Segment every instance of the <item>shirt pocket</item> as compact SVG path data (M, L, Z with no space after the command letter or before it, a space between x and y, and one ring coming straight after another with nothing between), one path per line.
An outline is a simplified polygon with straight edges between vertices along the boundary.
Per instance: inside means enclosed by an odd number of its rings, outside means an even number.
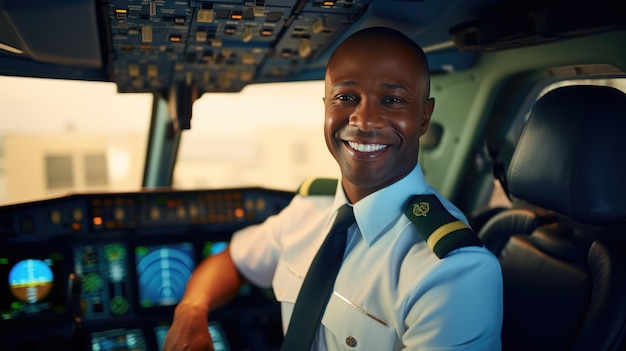
M345 350L393 350L396 337L396 332L395 328L379 318L366 311L361 307L335 292L331 296L321 323L325 326L327 335L333 335L337 343L343 346Z
M283 303L295 304L298 294L303 282L305 273L300 272L295 268L291 268L287 262L281 261L279 259L272 283L275 296L277 300Z

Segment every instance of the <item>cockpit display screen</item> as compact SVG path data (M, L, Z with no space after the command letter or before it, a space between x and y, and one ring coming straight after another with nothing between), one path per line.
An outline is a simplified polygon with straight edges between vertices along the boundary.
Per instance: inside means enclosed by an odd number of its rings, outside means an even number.
M141 306L145 308L160 306L169 306L174 305L179 302L182 297L185 290L186 284L195 266L194 246L190 243L185 242L183 243L149 246L140 246L135 249L135 253L137 265L138 287L139 301Z
M0 320L9 320L25 316L37 316L52 313L62 313L66 311L65 302L65 288L66 282L64 275L62 254L56 253L38 255L0 255Z

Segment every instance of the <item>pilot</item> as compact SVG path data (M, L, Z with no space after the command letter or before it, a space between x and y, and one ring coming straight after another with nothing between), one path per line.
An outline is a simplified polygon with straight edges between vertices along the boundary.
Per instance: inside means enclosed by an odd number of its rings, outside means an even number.
M330 58L326 69L324 103L325 108L324 133L327 146L341 169L341 178L331 196L307 193L298 194L282 212L260 224L235 233L228 249L203 261L190 277L184 296L175 309L173 321L165 342L164 350L211 350L207 316L210 311L228 302L245 282L272 288L281 305L285 341L282 351L323 350L501 350L502 276L498 260L485 248L469 226L463 213L427 183L418 161L419 139L427 130L436 101L430 96L429 68L423 50L408 37L391 28L371 27L354 33L339 45ZM333 268L315 266L331 261L330 254L321 253L334 221L345 206L351 209L355 219L344 231L336 277L331 272ZM330 291L322 292L324 283L306 281L313 276L330 278Z

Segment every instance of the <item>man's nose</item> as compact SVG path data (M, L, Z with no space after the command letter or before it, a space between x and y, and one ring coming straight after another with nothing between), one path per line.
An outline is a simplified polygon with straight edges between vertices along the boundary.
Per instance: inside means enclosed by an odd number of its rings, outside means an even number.
M379 105L377 102L366 99L362 99L352 112L349 119L349 124L357 127L362 131L366 132L384 127L385 122Z

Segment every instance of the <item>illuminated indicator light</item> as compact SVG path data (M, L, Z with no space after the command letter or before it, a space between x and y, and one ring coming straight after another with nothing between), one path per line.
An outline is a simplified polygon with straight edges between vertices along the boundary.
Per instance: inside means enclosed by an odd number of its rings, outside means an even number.
M334 6L336 1L323 1L322 6L323 7L332 7Z
M94 217L93 220L93 224L96 226L101 226L103 222L103 221L102 217Z
M141 33L142 31L142 41L145 42L152 42L153 40L153 33L152 26L148 25L147 25L140 27L142 28Z
M320 17L313 23L312 28L313 33L318 34L324 31L325 27L324 24L324 20Z
M150 16L155 16L157 11L157 5L155 0L151 0L149 5L150 9Z
M181 35L175 34L171 34L169 38L169 41L172 42L181 42L182 38Z
M212 51L204 51L202 55L202 60L208 62L212 61L213 57L213 55Z
M252 28L248 27L245 27L242 34L242 38L243 42L249 42L253 37L253 35Z
M189 215L192 217L197 217L199 214L198 208L196 206L192 205L190 205L189 210Z
M249 210L252 210L254 205L254 203L252 199L246 199L245 202L245 208Z
M223 88L227 88L231 86L231 82L228 77L227 75L223 74L218 78L218 85Z
M150 45L141 45L140 44L139 49L144 50L151 50L153 47Z
M75 208L73 211L72 215L74 220L77 221L78 221L82 220L83 216L83 211L79 208Z
M206 42L207 40L207 33L203 31L202 32L198 31L200 32L196 32L196 41L199 42Z
M242 13L240 12L233 12L231 15L231 20L241 20L243 17Z
M132 86L139 89L143 87L144 83L142 79L139 78L132 81Z
M222 47L223 44L221 39L214 39L211 41L211 45L214 47Z
M240 80L243 81L248 82L252 80L253 76L253 72L247 71L245 72L241 72L240 75Z
M158 66L156 65L148 65L147 70L147 75L149 79L157 79L158 77Z
M80 231L82 227L80 223L76 222L73 222L71 226L72 226L72 230L75 231Z
M242 55L241 60L243 64L254 64L254 55L250 54L251 53L246 53Z
M253 13L254 17L260 17L264 16L265 10L265 5L261 5L257 4L258 5L254 6Z
M178 206L176 210L176 214L179 219L185 219L187 214L186 211L185 207L181 206Z
M281 57L284 58L289 58L293 55L292 54L291 50L287 49L284 49L281 53Z
M271 36L273 33L274 32L270 29L262 29L261 32L261 36Z
M159 219L161 214L159 208L156 207L152 207L150 210L150 218L153 220L157 220Z
M237 70L233 67L229 67L224 74L229 80L237 78Z
M131 64L128 68L129 72L129 76L134 78L139 77L140 73L140 70L139 65L135 64Z
M267 204L263 198L258 198L256 202L256 207L257 211L261 212L265 210L267 208Z
M61 221L62 217L61 212L57 210L53 210L50 214L50 218L51 222L55 224L59 224Z
M234 215L238 218L243 218L245 214L243 209L241 208L236 208L234 211Z
M0 258L0 264L7 264L9 263L9 259L5 257L1 257L3 258Z
M211 9L199 9L198 12L197 18L197 22L202 23L208 23L213 21L214 13L215 12Z
M114 216L116 220L120 221L124 219L125 215L125 212L123 208L116 208L114 212Z
M116 17L118 20L125 21L127 17L128 11L127 9L116 9L115 12Z
M312 50L311 47L311 46L308 40L304 41L302 41L299 43L298 50L298 54L300 58L306 58L310 55Z

